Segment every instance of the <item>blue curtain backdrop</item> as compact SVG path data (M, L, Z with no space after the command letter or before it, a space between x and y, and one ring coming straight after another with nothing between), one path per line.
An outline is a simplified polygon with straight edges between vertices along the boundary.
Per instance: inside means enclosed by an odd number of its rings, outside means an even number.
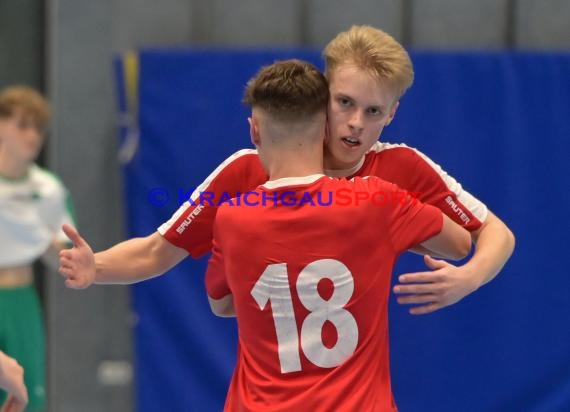
M412 53L417 80L403 99L395 121L385 130L381 140L406 144L422 150L483 201L512 228L517 237L517 248L506 268L495 280L457 304L430 315L415 317L407 313L407 308L390 301L391 365L395 396L401 412L448 411L570 411L570 276L565 258L569 228L570 190L570 55L523 53ZM227 156L239 148L250 147L247 121L248 111L240 104L244 85L260 66L282 58L299 57L322 66L317 50L175 50L144 50L139 53L137 124L141 134L137 154L124 169L130 236L144 236L156 230L203 179ZM164 276L133 286L134 306L138 319L136 330L137 411L221 411L235 359L236 322L211 315L202 281L207 261L188 259ZM401 258L394 274L425 269L420 256L406 255ZM123 72L117 69L121 110L127 111Z

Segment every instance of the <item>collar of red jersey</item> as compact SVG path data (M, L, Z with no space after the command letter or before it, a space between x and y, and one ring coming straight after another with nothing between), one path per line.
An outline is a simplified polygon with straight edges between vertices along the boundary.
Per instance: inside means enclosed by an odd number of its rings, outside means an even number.
M313 183L319 179L325 176L324 174L314 174L310 175L301 177L292 177L282 178L274 180L269 180L261 186L268 189L276 189L282 187L296 185L307 185Z
M365 160L365 159L364 155L359 162L354 166L352 168L346 169L325 169L325 173L327 176L334 177L348 177L352 176L358 172L363 165Z

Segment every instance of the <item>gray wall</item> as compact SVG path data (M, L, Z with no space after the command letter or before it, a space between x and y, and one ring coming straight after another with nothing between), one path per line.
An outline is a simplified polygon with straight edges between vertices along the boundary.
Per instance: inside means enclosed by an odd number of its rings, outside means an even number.
M351 0L160 0L48 0L45 4L40 0L0 0L0 83L25 82L39 87L46 80L47 92L54 105L56 114L47 159L48 165L58 172L71 191L77 208L78 225L95 250L106 248L125 237L120 173L116 157L117 123L111 61L115 53L146 46L208 45L229 46L300 46L321 47L337 33L353 24L370 24L385 29L410 48L451 49L489 49L515 48L570 49L570 0ZM65 290L58 275L53 275L47 283L48 325L50 336L50 391L53 411L129 411L133 405L128 369L132 351L130 333L132 322L128 289L124 287L95 287L80 292ZM43 6L46 12L46 59L42 57L44 43L38 19Z
M26 84L40 89L43 85L43 71L44 67L43 50L43 33L44 29L43 18L43 3L37 0L0 0L0 88L13 84Z
M123 238L123 219L119 168L116 159L116 122L111 63L115 25L120 26L114 17L114 1L55 0L48 3L47 16L48 39L47 56L47 91L53 103L56 115L53 123L48 165L61 176L71 192L76 210L79 229L95 250L105 249ZM66 290L59 276L51 276L47 287L50 373L49 390L52 411L71 412L132 411L132 387L128 375L131 357L131 319L129 293L126 287L93 287L83 291Z

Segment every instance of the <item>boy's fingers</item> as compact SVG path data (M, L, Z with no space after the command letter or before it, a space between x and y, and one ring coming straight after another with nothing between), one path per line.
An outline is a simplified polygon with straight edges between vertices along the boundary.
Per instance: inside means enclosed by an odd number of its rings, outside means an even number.
M80 236L78 231L71 225L65 223L62 227L63 232L64 232L69 239L73 242L74 246L80 246L85 244L85 242L81 236Z

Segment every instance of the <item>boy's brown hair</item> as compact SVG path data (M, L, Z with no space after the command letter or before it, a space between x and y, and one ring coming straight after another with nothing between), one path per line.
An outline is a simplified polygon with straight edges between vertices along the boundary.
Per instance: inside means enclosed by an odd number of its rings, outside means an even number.
M27 86L10 86L0 91L0 118L8 118L18 114L23 116L32 120L38 129L43 131L47 125L51 117L51 109L47 100L38 92L32 88Z
M312 64L296 59L278 61L271 65L262 67L258 73L247 84L242 102L252 107L260 108L271 115L277 120L286 121L292 121L326 111L329 98L329 92L327 80L321 72Z

